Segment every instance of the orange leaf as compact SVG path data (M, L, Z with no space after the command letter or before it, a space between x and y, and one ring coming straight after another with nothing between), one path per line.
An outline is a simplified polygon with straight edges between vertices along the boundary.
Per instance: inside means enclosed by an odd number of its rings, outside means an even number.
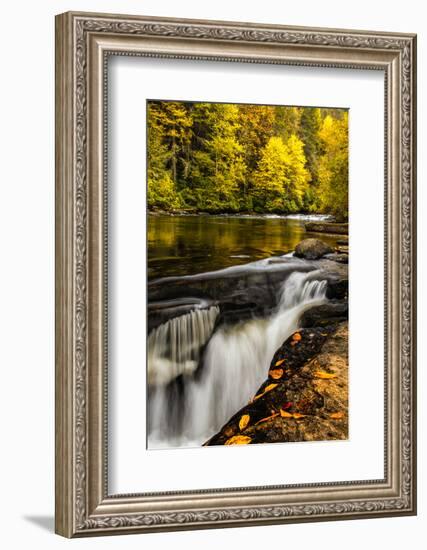
M316 378L325 379L332 379L338 377L336 376L338 375L329 373L322 371L316 371L315 370L314 375Z
M297 332L293 334L292 339L295 341L300 341L302 338L301 334L298 332Z
M330 418L333 419L342 419L344 417L344 413L342 412L338 412L330 414Z
M239 421L239 429L242 430L247 426L250 420L250 415L246 414L244 416L243 414Z
M244 445L249 444L252 440L250 437L241 435L236 435L227 440L224 444L225 445Z
M283 372L284 372L282 368L277 368L279 369L273 369L269 371L269 376L274 379L279 379L283 376Z
M278 360L275 364L275 366L279 366L284 363L285 359L280 359L282 360Z
M280 416L283 418L292 418L297 419L304 418L306 415L301 414L296 412L297 413L290 413L281 409L280 410Z

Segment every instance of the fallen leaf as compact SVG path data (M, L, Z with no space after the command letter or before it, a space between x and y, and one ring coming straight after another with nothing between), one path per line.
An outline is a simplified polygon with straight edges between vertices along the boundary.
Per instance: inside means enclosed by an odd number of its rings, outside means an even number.
M297 412L295 413L290 413L281 409L280 410L280 416L283 418L292 418L297 419L304 418L306 415L301 414Z
M248 444L253 440L248 436L240 435L236 435L227 440L224 444L225 445L244 445Z
M278 416L279 414L280 413L275 413L270 416L263 418L258 421L257 421L255 425L257 425L261 423L269 420Z
M332 379L338 377L336 376L338 375L329 373L322 371L316 371L315 370L314 375L316 378L325 379Z
M293 403L291 402L287 402L283 404L282 407L283 410L289 409L292 405Z
M342 412L338 412L330 414L330 418L333 419L342 419L344 417L344 413Z
M283 376L283 372L284 372L282 368L277 368L279 369L273 369L269 371L269 377L273 378L274 379L279 379Z
M276 383L272 383L274 384L269 384L269 385L265 387L264 391L260 394L256 395L253 400L254 401L258 399L264 395L266 393L270 391L279 385Z
M279 366L284 363L285 359L280 359L282 360L278 360L275 364L275 366Z
M232 428L234 427L229 426L224 430L224 434L228 437L231 437L235 432L236 431Z
M300 341L302 338L301 334L298 332L297 332L293 334L292 339L295 341Z
M243 414L239 421L239 429L242 430L247 426L250 420L250 415L246 414L244 416Z

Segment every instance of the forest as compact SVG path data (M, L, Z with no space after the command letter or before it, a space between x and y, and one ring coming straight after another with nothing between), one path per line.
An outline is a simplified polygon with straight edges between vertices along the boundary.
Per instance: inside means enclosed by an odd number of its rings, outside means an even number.
M333 215L337 221L346 221L348 217L348 111L344 109L169 101L151 101L147 101L147 136L148 144L147 159L148 205L149 210L219 213L272 213L277 214L306 213L323 213Z

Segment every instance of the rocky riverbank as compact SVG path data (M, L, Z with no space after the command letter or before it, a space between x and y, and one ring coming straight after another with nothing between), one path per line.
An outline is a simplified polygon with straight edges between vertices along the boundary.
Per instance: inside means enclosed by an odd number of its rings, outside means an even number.
M348 236L349 228L348 223L341 223L321 221L322 222L309 222L305 223L305 228L307 232L322 233L335 234L344 235Z
M229 419L219 432L206 442L205 446L324 440L340 440L348 438L348 267L348 251L342 252L332 249L320 240L310 238L302 241L296 248L295 255L314 262L323 271L333 262L339 275L334 286L329 283L329 299L325 304L316 305L303 312L298 324L300 328L291 335L275 353L265 380L248 403Z
M205 445L225 445L328 440L342 440L348 438L348 322L341 322L324 327L303 328L293 333L275 353L265 381L259 388L249 403L235 414Z
M150 394L150 443L156 447L193 444L216 445L250 444L274 442L347 439L348 435L347 401L348 367L348 265L337 258L340 254L348 257L348 252L337 252L337 247L309 237L299 242L295 253L272 257L224 269L187 276L163 278L149 282L149 326L153 327L149 339L149 367L154 377Z

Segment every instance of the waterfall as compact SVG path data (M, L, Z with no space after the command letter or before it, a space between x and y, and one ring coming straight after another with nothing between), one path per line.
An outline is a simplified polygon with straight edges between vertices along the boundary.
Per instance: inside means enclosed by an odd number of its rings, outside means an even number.
M219 313L219 309L216 305L207 309L195 309L188 313L172 319L152 330L148 338L148 384L153 385L164 385L182 375L190 375L196 370L199 362L201 349L205 345L213 330L216 319Z
M216 307L191 313L168 322L151 333L149 339L148 366L150 384L148 395L148 448L162 448L201 445L219 430L230 417L249 401L266 377L271 360L275 352L289 335L297 329L300 316L308 307L324 302L326 294L326 281L313 279L313 273L293 272L284 283L279 296L276 309L268 318L245 321L232 326L222 326L210 337L219 309ZM203 364L198 376L195 372L200 356L200 349L208 341L203 356ZM194 313L196 318L183 320ZM195 330L192 326L203 327ZM172 329L174 321L177 326Z

